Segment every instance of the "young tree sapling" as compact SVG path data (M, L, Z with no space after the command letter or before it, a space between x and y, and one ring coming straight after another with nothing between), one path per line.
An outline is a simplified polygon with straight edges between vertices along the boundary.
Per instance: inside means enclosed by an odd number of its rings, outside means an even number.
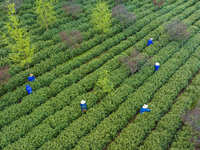
M71 51L72 58L73 60L73 50L79 48L77 47L81 47L81 45L79 43L82 41L83 37L79 31L73 31L69 33L65 32L60 32L59 35L63 43L69 47Z
M182 118L184 123L187 125L188 125L192 128L191 133L193 137L191 139L190 137L190 142L193 143L195 143L196 148L200 148L200 109L199 107L195 107L194 110L190 110L185 112L185 114L181 115Z
M178 19L174 19L174 20L168 23L165 23L164 26L164 30L167 34L168 35L170 40L172 41L176 40L181 41L183 41L189 38L190 37L190 33L186 30L188 29L187 25L183 23L183 22Z
M160 1L162 2L157 2L156 0L152 0L152 2L156 8L156 11L158 9L163 5L164 5L165 0ZM156 7L157 6L159 7Z
M70 1L68 6L64 1L63 4L63 8L62 6L63 11L67 12L68 14L72 16L75 21L76 16L80 13L82 12L82 8L73 1Z
M142 54L139 52L137 46L136 49L135 47L133 51L132 49L130 56L120 57L119 58L119 59L123 66L125 66L126 70L130 70L130 71L132 74L136 72L138 70L144 65L144 67L151 66L149 65L154 65L155 61L152 59L156 57L152 56L148 56L144 54Z
M114 86L113 86L111 82L109 81L108 76L109 71L105 70L102 71L104 72L101 72L100 76L96 84L96 85L102 89L101 98L102 98L103 93L108 93L109 96L110 94L110 92L113 91Z
M122 25L123 29L124 31L124 29L129 23L133 22L136 18L134 13L128 13L128 12L125 7L126 6L120 5L115 6L112 10L112 17L114 17L119 20L120 20L120 21Z

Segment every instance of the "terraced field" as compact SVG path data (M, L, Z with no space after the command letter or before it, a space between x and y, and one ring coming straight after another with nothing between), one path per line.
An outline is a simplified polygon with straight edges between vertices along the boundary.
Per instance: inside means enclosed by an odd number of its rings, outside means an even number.
M26 90L26 81L29 75L28 67L22 68L14 65L10 68L9 72L11 76L8 83L3 84L0 88L0 149L7 150L50 150L63 150L67 149L82 150L137 150L165 150L190 149L190 143L186 140L188 144L182 145L184 139L179 137L190 136L183 126L180 114L184 111L189 109L191 105L199 97L200 73L199 75L200 63L200 4L199 0L170 0L170 3L166 2L158 11L151 1L143 0L130 0L123 3L129 12L134 12L136 16L136 21L130 24L123 30L121 23L112 17L113 22L108 33L105 34L102 42L102 37L100 32L96 31L90 19L96 0L75 0L76 3L82 7L83 11L75 20L62 11L62 2L59 1L55 6L57 21L49 27L47 31L41 28L37 19L35 0L24 0L24 3L18 11L18 16L22 26L32 33L31 39L36 47L32 62L30 64L30 69L34 74L37 79L33 82L27 83L33 88L33 93L29 95ZM119 58L128 54L133 50L133 47L138 47L142 54L153 55L160 64L159 70L155 71L154 66L143 66L134 74L125 71L123 66L119 62ZM179 19L189 26L190 37L184 41L170 41L167 37L167 33L163 33L163 23L168 22L174 19ZM66 48L62 48L63 44L59 38L58 34L62 31L70 31L75 29L79 30L84 36L81 47L74 51L74 59L72 59L70 49ZM110 96L107 94L103 94L102 99L97 95L102 92L96 85L99 75L104 69L110 71L108 78L115 87ZM0 67L4 67L8 62L6 58L9 52L5 44L0 42ZM0 31L7 34L7 29L3 26L7 19L5 11L0 10ZM82 99L86 101L87 105L87 114L83 116L79 104ZM151 112L140 114L140 109L146 103ZM117 5L114 0L106 1L111 9ZM154 42L151 46L147 46L147 42L152 37L154 38Z

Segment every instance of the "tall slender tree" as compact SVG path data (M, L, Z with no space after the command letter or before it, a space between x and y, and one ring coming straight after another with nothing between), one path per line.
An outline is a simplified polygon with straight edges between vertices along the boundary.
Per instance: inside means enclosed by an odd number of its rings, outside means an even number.
M48 30L48 25L52 24L55 20L56 21L55 13L54 11L53 0L47 1L49 0L36 0L36 4L37 8L36 13L38 14L41 26L44 27L46 26L46 30ZM56 1L57 3L57 0Z
M102 35L102 44L103 42L103 33L109 32L108 31L109 26L110 28L111 22L111 11L109 9L108 4L107 6L106 2L98 2L96 5L96 6L91 16L92 20L90 20L94 23L95 27L96 30L101 31Z
M20 24L18 19L16 15L15 17L15 8L14 3L7 5L9 10L8 13L9 22L6 23L5 27L7 28L9 35L7 38L5 34L2 35L4 43L8 44L8 46L6 47L10 48L11 52L8 55L8 60L22 67L24 67L24 66L26 63L28 68L30 75L31 73L31 72L29 68L29 63L31 62L32 56L34 53L35 46L30 46L30 36L27 32L27 30L23 28L19 28L19 26Z

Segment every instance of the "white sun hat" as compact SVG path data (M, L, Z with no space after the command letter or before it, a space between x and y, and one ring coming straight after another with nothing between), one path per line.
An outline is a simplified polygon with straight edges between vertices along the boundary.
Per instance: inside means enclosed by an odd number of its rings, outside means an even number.
M82 99L81 104L85 104L87 102L83 100Z
M153 38L149 38L152 40L153 40Z
M145 104L144 104L143 108L147 108L149 106Z
M161 65L157 62L154 64L157 66Z

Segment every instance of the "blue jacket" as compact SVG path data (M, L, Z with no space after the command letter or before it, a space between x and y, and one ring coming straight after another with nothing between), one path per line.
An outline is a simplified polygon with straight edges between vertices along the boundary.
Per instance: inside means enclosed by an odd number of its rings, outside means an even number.
M148 42L148 46L152 44L153 44L153 42L150 38Z
M28 85L26 85L26 90L28 93L29 94L33 93L32 92L32 88Z
M86 103L84 104L80 104L81 108L81 111L83 111L84 107L87 111L87 108Z
M155 67L156 72L159 68L159 66L154 65Z
M144 108L142 107L140 111L141 114L144 114L142 113L147 111L148 112L152 110L150 109Z
M35 81L35 77L34 76L30 77L30 75L28 78L29 82L34 81Z

